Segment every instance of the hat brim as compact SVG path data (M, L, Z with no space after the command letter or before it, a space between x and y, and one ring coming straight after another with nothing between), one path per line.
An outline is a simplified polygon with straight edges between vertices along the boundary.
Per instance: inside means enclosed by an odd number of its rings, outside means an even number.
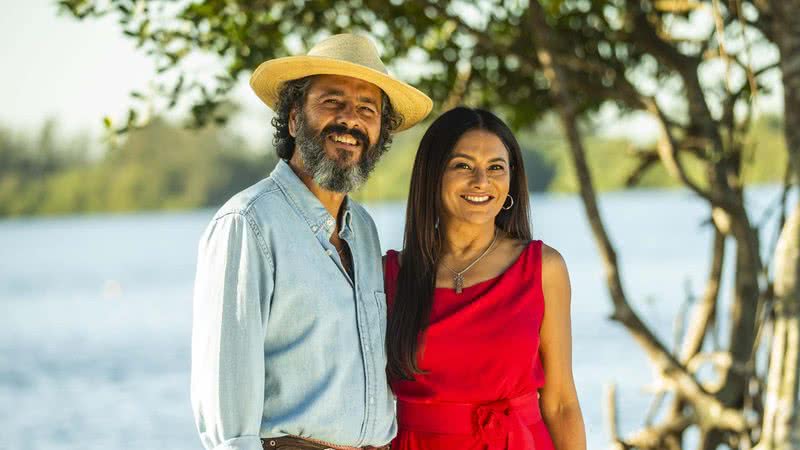
M338 75L352 77L369 82L379 87L389 98L394 109L404 119L396 131L408 129L426 117L432 109L433 103L429 97L417 89L382 72L357 64L337 59L317 56L290 56L267 61L259 65L250 80L250 86L261 100L274 111L277 103L279 90L284 82L312 75Z

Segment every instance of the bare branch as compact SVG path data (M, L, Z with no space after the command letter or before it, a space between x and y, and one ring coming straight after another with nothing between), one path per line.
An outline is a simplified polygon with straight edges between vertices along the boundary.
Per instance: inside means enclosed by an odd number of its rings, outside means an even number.
M576 123L575 108L570 97L564 90L564 75L558 63L553 59L551 38L543 9L538 2L531 2L529 6L531 26L534 32L537 56L551 85L551 92L555 99L566 133L573 161L579 181L580 192L592 230L600 248L606 270L606 276L614 308L612 318L624 324L644 349L655 366L678 392L697 406L704 423L725 429L742 430L746 425L745 419L739 411L733 408L727 408L711 395L706 392L694 377L664 346L632 309L627 300L620 278L615 251L610 241L597 207L596 196L585 158L585 152ZM714 411L707 416L702 411Z
M659 159L657 152L654 150L641 150L632 152L639 160L639 162L632 172L626 177L626 181L625 183L626 187L633 187L638 184L642 177Z
M677 149L675 140L667 126L663 113L654 98L648 97L642 97L642 103L646 105L648 111L656 117L660 125L660 136L658 141L657 150L662 162L667 170L669 174L680 181L698 195L713 204L721 203L723 199L712 197L711 193L706 191L689 178L684 167L677 156Z
M651 427L647 427L637 432L631 437L626 439L626 443L633 447L641 449L666 450L678 450L681 448L680 443L672 441L668 437L681 433L687 428L695 422L696 418L692 414L684 416L678 417L656 426Z
M618 431L618 419L616 393L616 387L615 383L605 384L606 413L608 432L612 445L621 443Z
M695 313L690 321L688 330L683 340L683 344L680 353L680 361L685 364L701 350L702 344L711 324L715 321L717 300L718 300L724 263L725 247L725 236L714 224L714 239L713 243L711 267L703 296L695 308Z

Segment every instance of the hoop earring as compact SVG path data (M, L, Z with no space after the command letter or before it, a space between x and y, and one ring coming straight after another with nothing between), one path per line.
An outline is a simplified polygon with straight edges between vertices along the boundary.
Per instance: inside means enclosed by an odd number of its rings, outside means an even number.
M511 200L511 203L507 206L506 206L504 201L504 203L502 207L503 210L509 210L513 207L514 203L514 201L513 197L509 194L508 196L507 194L507 198Z

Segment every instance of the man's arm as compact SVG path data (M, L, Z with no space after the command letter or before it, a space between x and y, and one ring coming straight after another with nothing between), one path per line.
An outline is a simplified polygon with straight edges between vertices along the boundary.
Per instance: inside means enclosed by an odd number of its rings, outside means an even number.
M243 214L231 213L213 220L200 242L193 301L191 400L196 423L203 445L210 450L262 450L259 434L262 421L265 377L264 356L264 338L273 283L273 268L263 237L256 232Z

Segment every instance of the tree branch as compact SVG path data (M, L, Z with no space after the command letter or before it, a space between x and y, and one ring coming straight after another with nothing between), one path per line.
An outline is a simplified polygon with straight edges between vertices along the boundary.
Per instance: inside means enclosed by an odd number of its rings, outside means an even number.
M698 195L713 204L719 204L724 203L724 199L715 197L709 192L703 189L689 178L684 167L677 156L677 148L675 140L670 131L663 113L654 98L648 97L642 97L641 100L651 114L659 121L660 127L660 136L656 147L661 160L669 174L680 181Z
M529 15L530 25L534 31L535 46L540 63L551 85L551 93L555 98L568 140L573 161L579 181L580 192L593 233L600 248L606 270L606 276L614 308L612 318L622 323L633 335L636 340L644 349L655 366L679 393L696 405L698 411L713 411L713 414L700 416L704 422L723 429L743 430L746 425L744 417L738 410L724 407L716 398L706 392L693 376L675 358L664 346L631 308L627 300L620 278L615 251L610 241L599 213L595 192L585 157L585 152L576 123L575 109L570 97L563 89L565 76L552 56L551 50L554 36L547 23L544 11L536 0L529 4Z

